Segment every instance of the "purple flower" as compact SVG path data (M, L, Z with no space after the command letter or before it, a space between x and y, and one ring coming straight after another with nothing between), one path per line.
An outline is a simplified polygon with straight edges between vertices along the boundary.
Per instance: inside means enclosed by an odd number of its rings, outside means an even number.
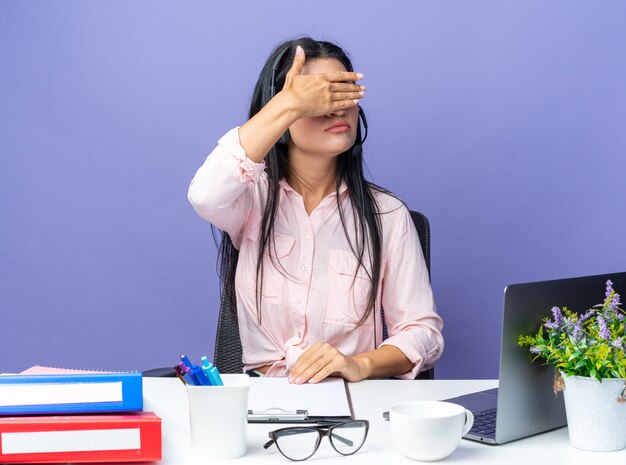
M623 339L623 337L617 337L611 344L611 345L621 350L624 350Z
M611 280L607 280L606 285L606 298L609 298L610 296L613 292L613 290L612 285L613 287L613 283Z
M612 298L610 306L612 307L614 311L621 305L620 299L620 295L617 293L615 293Z
M582 323L580 320L575 323L574 328L572 333L572 337L574 341L575 342L579 342L582 338L583 334L582 327Z
M554 318L554 323L558 326L562 323L563 319L563 316L561 312L560 308L555 306L551 310L553 314Z
M544 324L544 327L554 331L558 330L559 326L556 322L552 322L552 321L548 319Z
M539 354L541 353L541 349L537 346L533 346L529 349L531 353L535 354Z
M580 317L579 321L582 322L586 321L587 320L595 314L595 310L591 309L585 313L585 314Z
M599 330L600 328L599 335L605 340L610 340L611 336L610 332L603 317L599 315L598 315L597 319Z

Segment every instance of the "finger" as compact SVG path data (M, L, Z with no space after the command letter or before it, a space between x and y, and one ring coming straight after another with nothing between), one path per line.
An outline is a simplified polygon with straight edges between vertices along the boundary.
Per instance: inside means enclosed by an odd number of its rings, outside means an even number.
M330 376L336 372L341 371L337 367L338 363L336 359L331 362L324 367L316 374L309 379L308 383L314 384L319 382L325 379Z
M361 73L353 72L335 72L331 73L326 73L325 76L328 81L333 82L354 81L362 79L365 76Z
M311 364L317 360L320 356L319 351L322 346L322 344L318 342L302 353L298 358L290 370L290 374L289 381L292 382L303 372L310 367Z
M338 83L334 82L329 85L330 91L335 92L358 92L366 90L366 86L357 84L345 83Z
M351 101L360 99L364 97L364 91L357 92L333 92L331 95L331 101L345 101L349 100Z
M317 342L300 356L294 365L290 370L290 374L289 381L292 383L302 383L307 381L314 373L310 373L311 368L323 358L330 354L331 358L337 351L333 346L327 343L323 343ZM318 367L315 372L319 371ZM306 375L308 371L310 374Z
M305 383L321 369L328 362L324 362L324 357L320 356L317 360L311 360L311 362L305 366L297 373L292 373L292 375L289 379L290 382L294 384L301 384Z
M326 370L330 365L331 373L336 370L332 368L335 364L336 354L332 353L324 353L321 357L311 364L311 366L298 376L296 380L296 384L300 384L310 382L310 380L314 378L318 378L321 372Z
M354 107L358 105L360 101L359 99L355 99L351 100L345 100L332 102L330 109L327 113L331 113L342 110L346 110Z
M288 73L287 72L287 77L295 76L300 74L304 65L306 57L305 58L305 53L302 47L298 45L296 48L296 53L291 67Z

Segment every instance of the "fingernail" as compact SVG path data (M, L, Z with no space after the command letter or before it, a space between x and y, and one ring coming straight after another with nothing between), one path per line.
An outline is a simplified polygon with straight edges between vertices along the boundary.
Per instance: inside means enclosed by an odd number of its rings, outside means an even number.
M293 383L294 381L294 377L292 376L291 375L288 379L289 383Z
M359 94L362 96L364 96L364 91L360 91Z
M357 73L357 78L359 79L361 79L365 76L361 73Z
M303 382L302 378L296 378L295 383L298 384L302 384Z
M317 383L317 379L313 378L309 380L309 384L310 383L312 384Z
M357 104L359 103L359 99L353 99L353 101L356 105Z
M360 87L363 91L366 90L366 86L362 85L360 85Z
M296 48L296 55L302 55L303 51L302 47L298 45Z

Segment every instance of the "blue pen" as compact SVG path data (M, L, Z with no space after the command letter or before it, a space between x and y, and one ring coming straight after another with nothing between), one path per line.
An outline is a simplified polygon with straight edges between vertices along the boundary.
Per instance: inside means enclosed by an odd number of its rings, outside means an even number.
M207 385L203 378L204 378L202 370L198 367L192 364L190 360L184 353L181 357L181 361L187 368L186 372L193 378L195 385ZM194 371L194 367L198 368Z
M183 355L180 356L181 361L190 369L193 367L193 364L192 364L187 356L183 354Z
M224 385L222 380L216 367L213 366L208 360L206 356L203 356L201 359L203 365L202 369L210 381L211 384L217 386L222 386Z
M211 371L214 378L216 382L216 385L221 386L225 385L224 384L222 379L217 368L217 367L214 366Z
M191 369L192 375L198 380L200 385L209 385L211 384L208 378L201 368L197 365L193 365Z
M202 356L204 357L201 357L202 367L203 372L209 381L210 386L211 385L216 385L216 381L214 377L211 372L211 370L213 366L208 360L206 356Z

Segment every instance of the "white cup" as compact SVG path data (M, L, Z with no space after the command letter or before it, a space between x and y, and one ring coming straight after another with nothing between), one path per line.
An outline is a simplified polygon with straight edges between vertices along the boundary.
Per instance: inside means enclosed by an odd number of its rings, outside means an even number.
M245 374L221 374L225 386L201 386L187 385L190 423L191 448L194 459L202 461L216 459L231 459L241 457L247 453L247 413L249 382L249 376Z
M425 461L435 461L444 459L455 451L459 444L462 436L466 434L472 427L474 419L472 413L461 406L453 403L440 401L413 401L393 405L390 410L390 425L396 446L404 455L414 460Z

